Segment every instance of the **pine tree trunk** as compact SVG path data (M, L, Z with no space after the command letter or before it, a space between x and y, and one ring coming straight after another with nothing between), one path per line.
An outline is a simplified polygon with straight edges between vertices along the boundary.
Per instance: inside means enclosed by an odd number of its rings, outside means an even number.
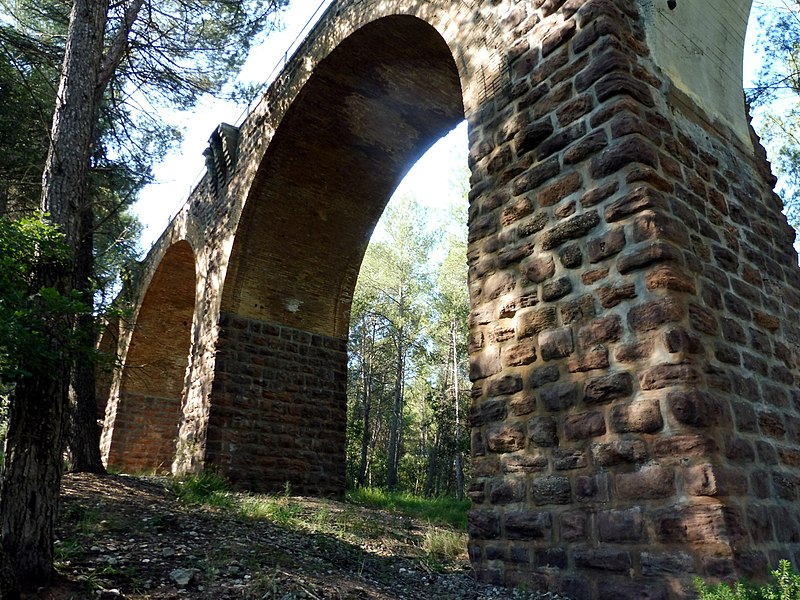
M66 341L58 335L49 340L51 353L59 358L56 368L43 369L38 365L25 364L24 356L21 367L33 374L18 381L11 404L5 463L0 498L1 540L5 559L12 565L17 585L24 587L47 585L52 577L54 532L61 480L65 430L68 411L71 362ZM61 77L55 108L50 149L43 174L42 207L61 230L69 247L77 249L79 235L78 210L85 190L89 156L96 117L96 90L108 5L107 0L73 0ZM75 287L74 273L69 266L35 272L34 277L41 286L53 287L66 294Z
M37 377L29 377L18 382L10 409L0 507L2 517L3 549L13 569L17 585L24 589L49 583L53 569L53 547L62 469L62 452L67 419L67 403L61 400L68 395L68 378L45 373Z
M433 497L435 490L435 483L439 460L439 450L441 442L441 421L439 420L436 427L436 431L433 443L428 452L428 463L426 475L426 481L423 495L427 498Z
M102 462L100 447L101 430L98 422L95 381L95 363L90 360L79 360L75 366L72 379L73 395L72 427L70 433L70 454L71 458L70 471L77 473L81 472L88 473L105 474L106 470ZM87 326L91 327L94 323L93 319L80 319L79 326Z
M356 477L356 487L364 487L366 482L369 459L370 441L372 436L371 425L371 413L373 398L373 369L375 357L374 353L376 329L374 321L370 320L371 327L368 333L364 333L364 340L361 346L361 373L363 389L362 401L363 405L363 425L361 443L359 468Z
M104 474L105 470L100 454L100 440L101 432L97 422L96 375L96 363L88 357L79 356L74 365L72 377L73 400L72 425L70 436L71 471ZM89 307L93 307L93 294L91 279L94 269L94 250L93 245L94 214L91 199L87 194L82 211L80 222L81 230L75 264L76 286L85 305ZM84 348L93 348L95 343L95 321L91 313L79 317L78 330Z
M0 599L7 600L19 600L19 592L16 583L16 576L10 560L0 545Z
M455 321L451 321L451 338L453 361L453 385L455 416L455 429L454 434L456 446L456 450L454 458L454 465L456 484L456 494L458 499L462 501L464 494L464 483L463 460L460 443L461 431L459 377L458 366L457 325Z
M364 487L364 482L367 476L367 461L369 457L370 419L371 406L367 402L365 398L364 405L364 430L361 434L361 461L358 466L358 475L356 475L356 482L359 487Z
M108 8L108 0L74 0L71 14L63 67L55 107L50 149L43 174L42 209L50 214L53 221L62 229L68 245L74 249L78 249L80 232L80 209L85 195L90 151L94 140L98 101L97 86L98 73L102 61L103 39Z
M387 475L387 490L394 491L397 485L397 473L401 422L402 418L403 397L404 359L405 350L403 342L403 333L401 330L398 334L396 372L393 407L390 424L390 434L388 454Z
M8 205L9 187L7 183L0 181L0 216L6 215L8 209Z

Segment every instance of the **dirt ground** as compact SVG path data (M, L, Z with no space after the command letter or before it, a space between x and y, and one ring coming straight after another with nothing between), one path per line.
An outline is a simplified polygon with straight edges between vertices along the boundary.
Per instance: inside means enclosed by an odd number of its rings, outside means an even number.
M336 501L294 497L237 497L235 507L184 506L170 491L167 479L120 476L67 475L64 480L56 549L58 577L54 586L27 596L27 600L144 599L160 600L189 598L222 600L313 599L557 599L554 595L482 585L473 580L466 554L466 536L461 532L424 523L400 514ZM247 511L239 509L243 502L256 508Z

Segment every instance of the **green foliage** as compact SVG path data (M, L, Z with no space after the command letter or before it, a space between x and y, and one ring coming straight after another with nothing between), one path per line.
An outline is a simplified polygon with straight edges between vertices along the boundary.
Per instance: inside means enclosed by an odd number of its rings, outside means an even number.
M788 221L795 229L800 229L800 104L789 108L771 107L764 110L758 120L762 141L770 152L774 174L778 177L777 192L783 201Z
M798 11L800 4L799 0L756 2L754 14L758 20L761 31L759 42L759 49L763 58L762 66L756 83L753 89L747 90L748 101L757 105L781 96L786 92L797 94L800 90L800 18Z
M455 531L444 529L433 528L426 531L422 541L422 550L424 554L421 558L428 568L437 572L443 572L445 563L456 560L460 556L465 554L468 543L467 534L463 531Z
M84 535L90 535L94 533L103 519L102 515L98 509L81 504L77 503L73 504L66 504L60 508L59 518L72 524L77 532Z
M189 2L174 0L155 2L145 0L138 19L134 22L129 39L129 52L119 67L116 75L120 82L139 90L152 102L154 97L160 102L182 108L193 105L202 94L219 92L245 61L253 44L259 43L269 31L277 26L273 15L288 4L287 0L241 0ZM109 41L122 26L125 11L130 2L113 3L109 16Z
M788 560L781 560L776 570L772 571L773 582L759 587L751 586L738 582L731 586L727 584L707 584L699 578L695 579L695 586L699 600L800 600L800 574L794 570Z
M0 213L27 211L33 206L37 206L41 190L41 176L49 142L48 134L55 94L53 83L54 73L42 69L32 68L24 53L11 45L3 43L6 37L15 35L14 30L6 25L0 25Z
M63 540L57 540L54 545L54 560L57 567L62 563L68 563L81 555L82 549L80 542L76 537Z
M380 488L363 488L347 491L347 500L356 504L400 512L406 515L420 518L431 523L438 523L453 526L466 531L467 519L467 513L470 507L470 500L458 500L451 497L429 498L398 492L388 492Z
M772 1L754 4L754 14L760 25L759 49L763 62L754 87L746 91L748 103L753 111L753 124L768 152L774 173L778 178L776 190L783 202L789 223L797 230L800 226L800 16L798 0L776 2Z
M423 540L423 549L432 556L439 558L445 558L454 559L465 552L467 545L467 537L465 532L457 532L449 530L435 529L431 529L426 532Z
M149 166L180 138L179 130L165 122L163 108L185 109L194 106L204 94L223 94L241 101L244 93L252 94L253 90L226 86L242 66L251 48L278 26L275 15L288 4L288 0L240 0L189 2L183 0L143 1L137 12L130 12L134 2L128 0L110 3L104 46L105 71L101 74L100 88L107 91L101 102L102 114L98 131L104 139L104 146L113 149L118 162L131 166L131 173L149 173ZM0 50L25 54L27 64L33 63L37 69L44 64L59 66L64 51L70 4L59 0L0 0L0 14L10 26L0 33ZM112 61L117 38L127 39L126 51ZM126 36L126 16L133 18Z
M170 0L164 2L123 0L109 5L101 72L97 88L99 111L94 128L97 137L88 159L90 171L86 201L79 209L93 212L92 219L82 222L81 241L94 246L91 272L79 273L77 287L98 304L98 312L103 313L120 290L119 274L125 272L139 254L140 223L128 211L143 186L152 181L151 166L180 140L180 131L165 119L164 108L187 109L207 94L225 94L243 100L228 83L243 65L251 47L278 26L276 15L288 0L234 0L222 2ZM0 212L25 213L37 206L41 192L42 170L50 143L50 129L69 22L71 3L60 0L0 0ZM77 264L86 264L86 252L78 254Z
M231 508L235 506L235 500L229 490L228 482L220 475L210 472L204 472L196 475L190 475L181 479L177 479L172 482L171 490L185 505L193 505L198 504L220 508Z
M0 165L0 213L17 218L31 214L40 203L42 172L50 142L50 128L62 50L58 45L64 38L54 33L66 31L66 15L46 1L29 16L24 12L35 8L23 2L15 10L15 16L22 21L15 28L0 24ZM95 269L77 284L79 289L86 290L86 303L94 293L99 312L105 312L119 290L119 274L135 261L140 251L138 243L142 227L134 215L128 211L142 186L150 180L149 166L153 156L159 153L150 145L142 155L120 150L116 137L122 124L114 120L114 115L104 111L98 125L99 137L91 155L88 196L94 210L92 231L84 237L93 249ZM4 3L0 0L0 12Z
M69 359L61 350L54 350L53 340L59 340L70 355L81 352L88 357L92 354L92 349L81 348L78 343L79 337L73 327L75 317L87 310L74 294L65 294L51 287L41 287L35 277L35 273L69 264L70 254L60 233L42 214L36 216L17 220L0 217L0 385L10 386L20 378L50 371L61 361Z
M288 495L282 495L252 496L244 498L240 504L240 512L244 517L258 519L267 519L281 526L288 526L294 523L297 518L301 515L301 506L293 501Z
M239 510L241 515L247 518L262 519L268 519L279 525L286 526L291 526L301 514L302 510L301 506L291 499L291 490L289 482L287 481L281 494L273 495L257 495L244 497L239 504Z

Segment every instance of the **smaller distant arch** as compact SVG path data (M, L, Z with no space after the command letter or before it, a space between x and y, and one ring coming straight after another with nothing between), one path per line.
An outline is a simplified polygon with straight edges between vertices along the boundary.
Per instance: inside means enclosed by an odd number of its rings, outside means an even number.
M185 378L191 347L191 337L196 301L196 284L197 272L194 252L188 241L179 241L168 248L152 278L138 310L122 368L115 414L107 426L106 437L110 437L107 453L108 467L130 472L168 472L175 453L175 446L180 421Z

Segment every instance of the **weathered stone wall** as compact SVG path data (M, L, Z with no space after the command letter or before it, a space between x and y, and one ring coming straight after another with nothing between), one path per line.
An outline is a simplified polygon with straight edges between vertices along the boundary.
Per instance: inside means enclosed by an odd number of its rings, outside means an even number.
M276 491L289 484L293 494L340 496L344 490L345 464L346 384L347 357L345 341L267 322L226 314L222 314L220 323L213 394L207 441L206 467L220 471L236 485L251 490Z
M673 91L670 104L681 108L673 125L681 148L672 154L681 164L682 177L675 176L672 204L675 215L689 227L692 253L685 252L687 268L697 277L698 296L689 306L689 330L668 347L676 358L688 352L699 357L700 378L706 385L705 394L673 403L672 411L686 424L707 432L718 448L718 455L709 463L686 469L687 491L691 496L739 498L727 502L732 518L731 537L741 535L734 543L733 566L729 560L717 560L711 565L719 576L728 576L735 570L748 576L763 572L766 563L774 565L781 558L800 561L800 522L796 504L800 490L800 400L796 389L800 336L798 321L800 271L792 244L795 234L781 213L781 201L771 190L774 180L761 153L737 144L733 134L710 125L706 114L691 110L681 95Z
M212 468L250 489L280 489L286 481L299 493L339 494L343 485L347 319L353 286L368 235L404 167L463 113L469 121L471 181L469 233L473 477L469 551L478 578L498 583L535 585L583 599L683 598L690 594L691 577L762 577L779 558L800 559L800 398L795 390L800 332L800 269L763 154L749 139L734 98L714 111L713 99L728 92L739 75L716 77L708 95L694 89L690 63L680 58L686 49L708 50L698 65L732 65L746 0L679 1L673 14L658 3L623 0L536 0L532 2L350 1L335 2L241 129L239 161L231 179L215 186L206 178L153 253L146 272L153 273L168 244L186 238L195 250L195 306L182 394L182 418L173 470L180 472ZM711 18L720 5L732 5L724 25L688 46L667 38L684 22ZM105 439L111 442L128 390L120 376L122 393L109 401ZM124 338L135 349L135 330Z
M472 318L470 341L474 403L472 412L474 461L470 553L482 579L508 583L533 583L561 590L577 598L667 598L688 596L693 575L716 577L764 576L767 560L797 559L797 408L794 393L798 338L794 332L798 267L792 237L759 156L670 85L651 62L641 20L633 1L544 2L539 10L515 9L521 39L510 57L513 80L507 96L471 120L473 175L470 240Z
M646 31L648 48L654 61L673 85L687 95L715 120L720 121L745 143L749 144L748 122L742 118L743 100L743 49L752 0L708 0L701 2L678 1L671 10L666 0L642 0L637 3Z

